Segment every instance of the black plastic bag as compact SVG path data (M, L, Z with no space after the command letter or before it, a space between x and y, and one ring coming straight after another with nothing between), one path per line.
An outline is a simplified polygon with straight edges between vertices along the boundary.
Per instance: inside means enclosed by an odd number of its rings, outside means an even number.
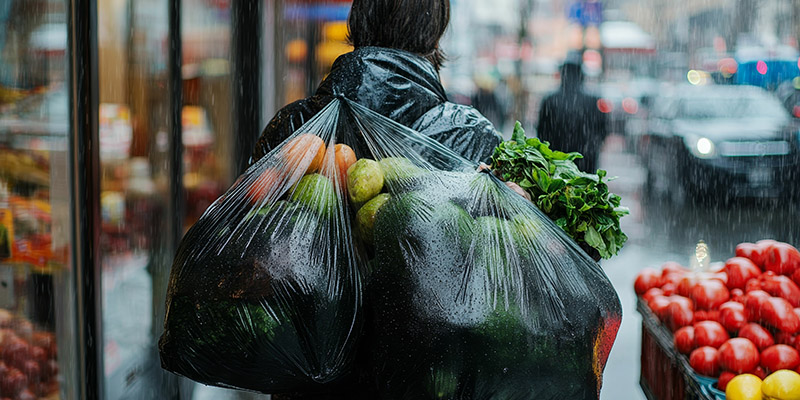
M344 98L335 99L272 152L252 166L229 191L210 208L182 242L170 282L166 328L160 343L163 367L201 382L273 393L353 393L348 398L415 399L513 399L598 398L602 372L622 317L617 294L598 265L531 203L442 144ZM342 166L346 151L345 142L355 155Z
M333 144L338 130L347 131L346 124L338 124L340 108L338 101L330 105L273 152L249 168L226 193L209 208L182 240L172 269L168 292L165 330L159 342L163 368L203 383L273 393L328 391L342 383L351 369L362 324L362 296L360 266L366 264L351 232L352 212L342 195L344 190Z
M449 102L436 70L430 62L421 56L397 49L374 47L361 47L338 58L334 63L331 71L313 96L294 102L280 110L265 129L253 153L253 159L258 160L281 143L337 96L343 96L443 144L467 160L488 163L493 150L502 140L490 121L472 107Z

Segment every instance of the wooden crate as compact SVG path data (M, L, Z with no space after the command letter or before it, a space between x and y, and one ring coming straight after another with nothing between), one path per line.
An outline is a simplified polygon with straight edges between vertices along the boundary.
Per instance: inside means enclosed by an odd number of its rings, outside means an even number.
M637 309L642 316L642 340L640 385L648 400L716 400L702 387L711 383L698 375L690 368L687 357L677 352L673 344L673 335L657 318L642 299L638 299Z

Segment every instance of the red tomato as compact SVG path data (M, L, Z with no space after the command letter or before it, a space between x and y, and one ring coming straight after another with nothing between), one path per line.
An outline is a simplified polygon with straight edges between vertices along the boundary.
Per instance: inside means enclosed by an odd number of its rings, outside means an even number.
M698 310L694 311L694 321L697 322L710 320L709 316L709 312L705 310Z
M761 290L761 285L760 281L756 278L755 278L748 280L745 286L745 293L749 293L753 291Z
M800 318L795 313L790 303L785 299L777 297L772 297L765 300L761 307L761 320L768 325L781 331L793 334L800 332Z
M730 338L724 327L719 323L715 321L702 321L694 323L694 329L695 343L697 347L709 346L711 347L718 348Z
M760 361L758 349L750 340L743 338L733 338L722 344L719 349L719 362L722 369L740 374L752 370L758 366Z
M723 283L715 279L708 280L702 280L697 282L692 289L691 297L695 302L696 307L700 309L711 310L715 309L730 299L730 293Z
M653 312L662 322L666 321L666 312L667 308L670 304L669 298L665 296L655 296L649 303L648 301L648 306Z
M771 297L766 292L759 290L753 290L755 291L748 292L745 296L745 313L749 321L756 321L756 322L760 320L760 316L762 304Z
M717 384L717 389L724 392L726 390L727 384L737 375L733 373L728 371L727 371L720 373L719 378Z
M744 291L741 289L732 289L730 292L732 302L733 301L738 302L743 304L744 300Z
M755 265L759 267L763 266L763 260L762 247L756 244L752 243L740 243L736 248L735 253L737 257L743 257L751 260Z
M716 377L719 373L720 369L719 359L720 361L718 350L712 347L707 346L703 347L700 347L691 352L689 359L690 366L699 374L711 377Z
M669 274L674 273L679 274L685 274L691 271L688 268L684 267L678 263L673 261L669 261L661 265L662 271L662 278Z
M800 366L800 353L795 349L789 346L781 344L777 344L767 348L761 352L761 366L769 372L774 372L783 369L794 369Z
M727 287L729 277L728 276L727 272L723 271L719 271L714 273L710 275L710 277L721 282Z
M676 289L676 285L672 283L666 282L668 283L663 284L661 288L662 291L665 296L670 296L674 294L675 294Z
M676 293L681 296L687 297L691 297L693 286L698 282L698 278L693 274L687 275L682 276L676 287Z
M644 300L649 303L652 299L654 297L658 295L659 296L663 296L664 294L663 290L659 288L654 287L646 291L642 296L643 300Z
M676 303L683 307L693 311L694 309L694 304L692 300L686 297L678 295L673 295L668 297L671 303Z
M782 344L791 346L795 345L796 335L785 332L777 331L774 336L775 342L777 344Z
M761 271L750 259L743 257L734 257L727 260L725 264L725 270L728 276L727 286L731 289L744 289L747 281L753 278L757 278L761 273Z
M762 290L775 297L780 297L785 299L794 307L800 307L800 288L791 279L786 276L780 275L775 275L771 272L768 272L761 275L759 278L760 285Z
M4 395L9 394L7 395L15 396L25 388L28 384L27 379L22 372L15 368L10 368L7 373L0 378L0 390Z
M749 339L760 351L775 344L774 339L771 333L765 329L760 325L756 323L748 323L739 330L738 335L739 337Z
M661 286L661 273L653 268L643 268L639 273L636 278L634 285L635 292L640 296L648 290L652 288Z
M680 281L685 275L686 274L673 273L669 273L669 274L662 276L662 284L663 282L662 288L663 290L663 286L670 284L674 286L673 290L677 292L677 287Z
M18 339L3 347L2 352L2 359L8 364L16 367L20 366L31 358L30 347L23 339Z
M744 305L740 303L729 301L720 306L720 323L731 333L736 333L748 322L744 311Z
M20 369L24 373L30 383L39 382L41 376L41 370L39 365L36 361L32 360L27 360L29 361L24 362Z
M718 309L721 312L728 309L740 311L744 312L745 308L745 304L731 300L722 304Z
M666 309L667 319L667 326L673 331L674 331L684 326L691 325L694 320L694 314L692 309L682 302L673 300ZM674 297L681 297L679 296L671 296Z
M758 366L748 373L756 376L763 380L767 377L767 374L765 370L760 366Z
M794 247L786 243L773 243L768 249L765 255L765 270L774 272L781 275L792 275L796 269L800 267L800 252Z
M686 326L677 330L674 334L674 343L676 348L680 353L685 354L690 354L696 347L695 342L695 338L694 327L690 326Z
M793 281L798 285L800 285L800 268L798 269L796 269L792 276Z
M774 244L779 243L781 243L777 241L772 239L762 239L764 240L760 240L755 243L759 248L762 252L762 255L765 255L766 250Z
M36 360L34 361L41 362L46 361L47 357L47 352L42 347L34 346L32 347L31 348L31 359Z

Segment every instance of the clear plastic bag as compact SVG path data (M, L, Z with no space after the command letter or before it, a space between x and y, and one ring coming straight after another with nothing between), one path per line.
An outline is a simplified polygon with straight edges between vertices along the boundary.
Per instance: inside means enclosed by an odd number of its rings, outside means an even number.
M163 367L205 383L250 389L268 393L351 393L347 398L418 399L527 399L598 398L602 372L622 318L617 294L601 268L536 207L487 172L476 172L476 166L439 143L344 98L337 98L281 145L251 167L228 192L209 209L182 242L171 276L166 327L160 343Z
M173 265L168 292L165 330L159 342L163 367L203 383L272 393L325 391L341 381L351 369L362 324L362 285L359 267L366 264L351 232L352 211L343 197L344 186L334 153L337 130L347 132L346 124L338 124L340 108L337 102L328 106L279 147L250 167L225 194L214 203L184 237Z

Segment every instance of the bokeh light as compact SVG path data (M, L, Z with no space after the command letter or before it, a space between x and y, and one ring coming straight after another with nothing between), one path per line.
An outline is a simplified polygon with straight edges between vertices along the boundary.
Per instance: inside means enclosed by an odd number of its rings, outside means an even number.
M634 99L630 97L628 97L622 100L622 107L625 112L629 114L635 114L638 112L639 106L638 102Z
M713 142L710 139L706 138L702 138L698 140L697 145L697 149L700 154L704 155L708 155L712 153L714 148Z
M733 76L738 70L738 64L735 59L731 58L724 58L718 61L718 69L722 75L726 78Z
M696 70L690 70L687 75L687 78L690 84L694 85L698 85L703 81L702 76L700 72Z
M768 71L768 67L765 61L761 60L760 59L757 63L756 68L757 72L762 75L766 75L767 71Z
M597 109L603 113L609 113L613 111L614 107L612 102L606 99L604 99L600 98L597 102Z

